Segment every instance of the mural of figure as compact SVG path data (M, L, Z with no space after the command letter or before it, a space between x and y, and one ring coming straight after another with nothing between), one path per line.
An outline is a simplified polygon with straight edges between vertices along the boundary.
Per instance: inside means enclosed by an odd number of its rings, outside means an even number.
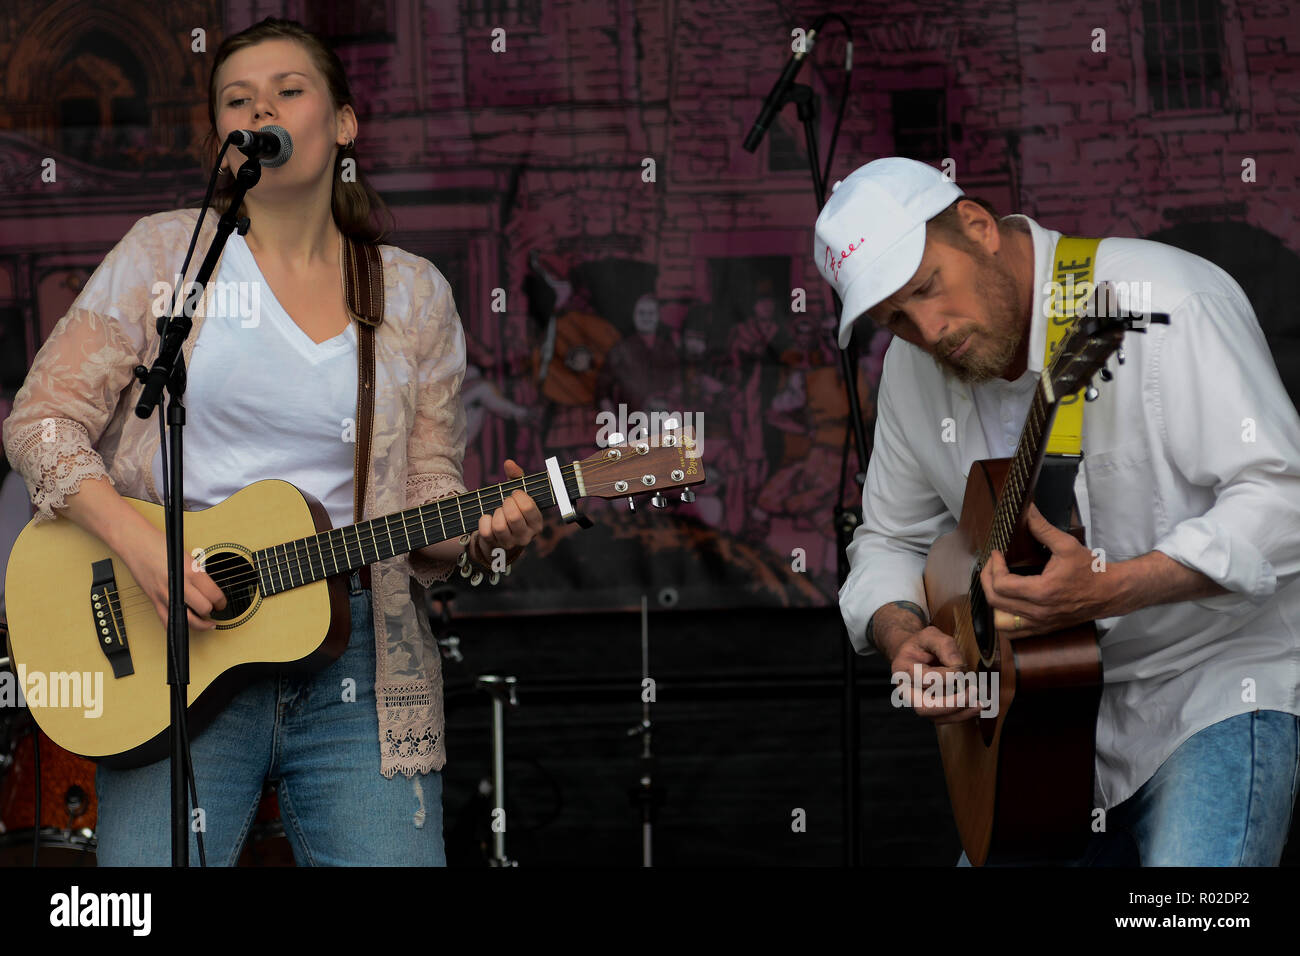
M616 411L619 404L625 405L628 411L666 411L677 376L678 357L671 331L660 324L658 303L653 295L645 294L638 298L633 309L633 322L636 334L624 339L610 350L608 360L599 377L597 391L603 409Z
M486 414L490 413L516 423L535 422L541 418L541 412L510 401L491 380L485 377L481 368L475 364L468 364L462 384L461 396L466 416L466 440L467 448L471 446L482 431ZM467 454L463 467L464 477L467 487L475 488L484 483L481 466L480 456Z
M769 429L766 424L764 395L770 392L764 387L770 377L771 346L780 329L775 316L776 308L769 281L763 280L759 284L750 315L733 328L728 345L729 362L735 382L734 401L731 414L733 434L739 444L740 465L727 494L726 529L736 534L742 533L761 540L765 533L767 516L755 499L770 470L766 445Z
M727 383L715 371L719 364L711 349L712 311L708 305L698 303L688 310L681 332L681 351L680 384L670 404L672 410L681 411L696 428L708 468L709 482L696 488L695 510L701 519L716 527L722 527L727 478L737 467L736 445L732 437Z
M547 403L541 422L544 447L553 450L572 450L581 457L591 452L597 430L595 415L598 376L620 335L612 324L593 310L581 288L574 288L565 282L552 286L565 295L557 299L542 342L534 353L535 371L541 394Z

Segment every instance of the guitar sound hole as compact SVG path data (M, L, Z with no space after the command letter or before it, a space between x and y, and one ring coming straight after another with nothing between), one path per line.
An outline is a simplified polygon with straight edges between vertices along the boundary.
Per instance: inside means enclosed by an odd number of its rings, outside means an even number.
M995 641L995 633L991 623L991 614L982 585L977 577L972 584L970 606L972 627L981 656L986 660L992 658Z
M221 589L227 600L226 608L220 610L214 609L210 615L213 621L228 621L241 617L257 599L258 581L254 566L244 555L234 551L218 551L207 554L203 568Z

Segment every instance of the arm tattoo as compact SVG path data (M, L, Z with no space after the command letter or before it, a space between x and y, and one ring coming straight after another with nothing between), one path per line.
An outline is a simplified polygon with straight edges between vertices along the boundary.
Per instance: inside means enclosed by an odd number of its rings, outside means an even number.
M926 612L914 602L906 601L896 601L886 606L893 606L914 614L924 627L928 624ZM883 654L884 650L875 643L873 629L875 614L868 623L865 634L868 643L876 647L877 651Z

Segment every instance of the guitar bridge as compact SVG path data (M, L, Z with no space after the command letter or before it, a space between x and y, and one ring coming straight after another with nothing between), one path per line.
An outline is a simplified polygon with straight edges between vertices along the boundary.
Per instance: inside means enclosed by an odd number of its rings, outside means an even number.
M111 559L105 559L92 563L91 609L95 628L96 641L111 666L116 679L134 674L133 663L126 635L120 600Z

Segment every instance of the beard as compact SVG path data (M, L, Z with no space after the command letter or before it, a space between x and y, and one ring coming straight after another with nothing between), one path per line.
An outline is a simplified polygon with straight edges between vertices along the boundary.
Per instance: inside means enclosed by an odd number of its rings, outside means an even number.
M975 288L978 298L986 305L989 322L987 327L957 332L940 343L932 358L946 377L970 384L977 384L998 376L1007 368L1027 333L1027 329L1018 318L1019 297L1014 277L1006 266L994 256L977 248L970 253L976 260ZM951 359L947 357L968 335L972 336L969 346L961 358Z

